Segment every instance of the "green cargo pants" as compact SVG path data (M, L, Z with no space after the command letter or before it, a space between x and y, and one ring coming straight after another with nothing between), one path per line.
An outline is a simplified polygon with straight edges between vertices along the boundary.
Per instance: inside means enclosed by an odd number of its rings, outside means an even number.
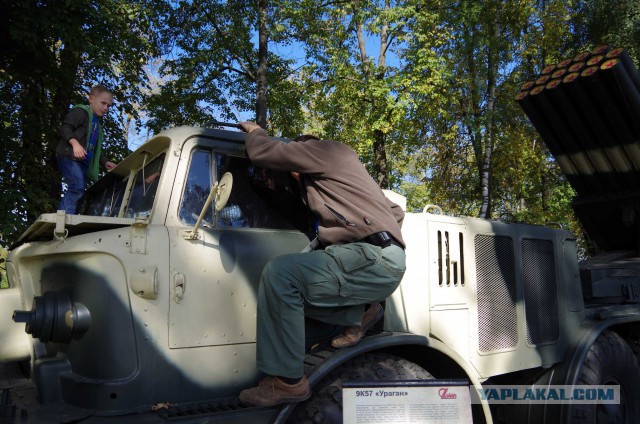
M271 260L263 271L259 287L257 311L257 368L266 374L294 378L302 376L305 344L305 315L320 321L347 326L360 325L366 304L381 301L390 296L397 287L405 271L405 253L403 249L394 245L383 248L366 243L357 243L329 246L324 250L284 255Z

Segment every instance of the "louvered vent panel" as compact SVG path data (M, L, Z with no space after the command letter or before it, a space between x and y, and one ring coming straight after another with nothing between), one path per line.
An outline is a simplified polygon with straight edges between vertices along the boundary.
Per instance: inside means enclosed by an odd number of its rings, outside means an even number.
M553 244L551 240L524 239L522 243L522 277L524 286L527 338L529 344L538 344L557 340L559 336L559 323L557 299L557 288Z
M517 343L516 292L514 249L512 238L505 236L498 236L478 235L475 239L476 269L478 289L478 308L479 350L486 352L514 347Z

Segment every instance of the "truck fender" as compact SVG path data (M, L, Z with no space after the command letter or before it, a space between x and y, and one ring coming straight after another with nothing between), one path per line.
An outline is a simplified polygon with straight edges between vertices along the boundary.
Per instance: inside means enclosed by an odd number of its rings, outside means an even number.
M378 351L384 351L414 362L429 371L429 360L421 355L429 351L449 359L464 375L456 375L455 378L467 378L476 390L481 390L481 384L476 373L458 354L443 343L435 339L409 333L383 333L378 335L367 337L355 346L337 351L321 350L308 354L305 359L305 373L312 388L333 370L349 360L362 355ZM297 405L297 403L284 405L273 418L272 423L285 423ZM481 400L482 409L485 418L485 422L489 424L493 422L487 400ZM451 379L451 375L443 378Z

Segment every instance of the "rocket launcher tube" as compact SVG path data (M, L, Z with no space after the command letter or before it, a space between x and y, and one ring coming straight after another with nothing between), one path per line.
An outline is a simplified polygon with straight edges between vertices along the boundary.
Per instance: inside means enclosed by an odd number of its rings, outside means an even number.
M605 54L610 50L610 46L605 44L606 45L600 45L595 47L592 51L592 55L601 55Z
M533 81L528 81L524 83L523 83L521 87L521 91L528 91L535 86L535 82Z
M586 61L586 67L588 67L598 65L604 61L605 60L605 56L603 55L594 55L596 56L592 56L589 60Z
M516 100L543 139L556 160L561 170L568 180L572 187L579 193L585 193L588 191L584 182L571 158L562 147L562 145L558 142L558 138L551 127L546 121L538 112L531 100L531 95L527 92L521 92L516 96Z
M606 53L606 59L618 59L622 64L626 71L636 88L636 90L640 91L640 76L636 70L632 60L628 54L624 49L620 48L616 48Z
M620 144L610 122L606 118L609 113L603 109L603 105L612 103L608 93L602 93L602 95L595 95L598 84L594 84L595 80L588 76L576 79L572 82L563 83L565 93L571 99L573 104L572 111L577 117L587 132L592 144L606 157L611 167L610 173L617 176L619 182L610 187L612 192L637 185L638 177L634 175L635 171L630 158Z
M544 67L541 72L541 75L544 75L549 74L556 69L556 65L554 63L553 65L549 65Z
M586 64L583 60L582 62L578 62L573 64L568 68L568 72L579 72L583 69L585 68Z
M568 69L566 68L562 68L558 69L551 74L551 78L554 79L558 79L563 77L568 71Z
M578 172L582 177L585 183L587 193L580 193L583 194L603 193L605 190L599 178L596 177L596 169L584 149L577 145L574 135L568 130L565 124L565 120L560 109L544 95L544 87L540 86L535 88L531 91L531 100L535 109L541 113L554 131L557 136L556 140L568 154Z
M535 80L535 84L538 85L543 85L547 83L551 78L551 75L544 75L539 77Z
M612 162L618 172L625 172L625 170L631 174L627 177L633 178L632 187L640 184L640 146L636 143L631 143L635 138L631 127L628 121L622 118L621 102L614 98L613 93L604 86L596 66L585 69L582 73L579 83L582 93L581 100L586 97L586 93L590 93L590 97L598 100L595 104L597 111L593 120L598 121L596 127L602 130L597 134L607 145L604 150L611 152Z
M557 68L565 68L569 66L573 63L573 59L567 59L560 61L557 65L556 64Z
M634 140L640 139L640 88L636 89L632 79L620 60L616 58L607 60L600 66L602 78L610 91L619 95L620 102L623 104L622 111L624 117L632 124L634 132Z
M622 182L616 174L613 167L594 134L591 121L585 118L589 115L594 115L592 107L587 107L585 103L577 102L568 95L569 86L578 85L574 83L564 84L549 84L544 94L549 97L549 102L555 106L562 118L558 124L564 126L571 138L564 139L563 142L573 144L573 148L584 152L589 159L595 170L594 178L598 178L607 191L615 190ZM594 183L594 189L598 187Z
M590 57L592 53L589 51L585 51L578 54L573 58L573 62L580 62L584 61Z

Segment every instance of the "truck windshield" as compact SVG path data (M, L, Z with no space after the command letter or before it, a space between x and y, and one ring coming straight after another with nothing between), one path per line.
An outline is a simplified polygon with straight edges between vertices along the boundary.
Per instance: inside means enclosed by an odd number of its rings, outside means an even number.
M83 198L80 213L86 215L109 217L118 217L123 201L129 178L107 173L89 189ZM158 188L160 176L165 157L164 152L138 171L134 179L124 217L132 218L138 216L150 216Z
M120 209L127 183L127 179L113 174L108 174L97 182L84 196L82 205L80 209L80 214L87 215L109 217L117 217Z
M144 167L138 171L135 177L130 198L124 216L131 218L138 216L150 216L158 188L165 156L164 153L157 157Z

